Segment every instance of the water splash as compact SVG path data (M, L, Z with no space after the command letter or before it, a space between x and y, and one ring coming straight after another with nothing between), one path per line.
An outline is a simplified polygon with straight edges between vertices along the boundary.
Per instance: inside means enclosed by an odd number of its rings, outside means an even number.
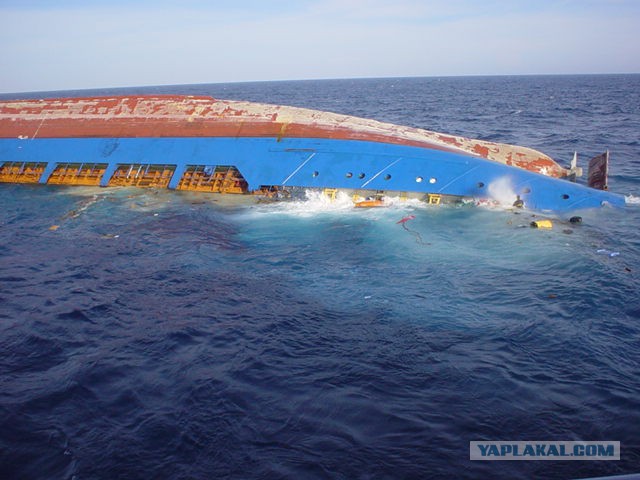
M405 198L397 196L385 196L384 201L385 201L385 205L393 208L404 209L424 209L429 208L434 206L432 205L430 206L426 203L416 198Z
M511 207L516 199L517 196L508 177L500 177L500 178L490 183L488 187L488 192L491 199L499 203L500 206Z
M398 210L414 210L420 208L427 208L426 204L417 199L409 199L397 197L384 196L384 202L385 208L361 209L355 208L353 198L345 192L338 192L333 199L322 191L312 190L305 191L305 198L301 200L276 202L256 205L251 208L252 213L258 215L281 214L302 217L311 217L320 214L330 213L351 214L356 214L361 215L365 212L372 212L391 209Z
M352 199L346 193L338 192L333 199L328 195L320 191L312 191L310 190L305 192L305 198L301 200L276 202L265 204L260 204L254 207L253 212L261 214L285 214L304 217L309 217L319 213L345 211L352 210L354 205Z

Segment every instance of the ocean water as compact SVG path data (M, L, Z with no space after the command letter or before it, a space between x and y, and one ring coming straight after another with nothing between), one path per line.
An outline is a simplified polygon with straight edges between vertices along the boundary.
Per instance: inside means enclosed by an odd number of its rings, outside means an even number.
M309 107L536 148L567 164L576 150L582 163L608 148L611 153L610 189L627 196L627 208L580 211L584 223L575 226L556 216L553 230L530 229L533 212L395 202L388 209L356 210L343 198L331 204L317 194L293 203L251 204L236 197L149 190L0 184L0 479L421 479L568 479L640 472L640 75L370 79L199 85L13 95L9 97L144 93L184 93ZM621 461L469 461L470 440L601 440L621 442ZM396 222L410 215L416 217L403 225Z

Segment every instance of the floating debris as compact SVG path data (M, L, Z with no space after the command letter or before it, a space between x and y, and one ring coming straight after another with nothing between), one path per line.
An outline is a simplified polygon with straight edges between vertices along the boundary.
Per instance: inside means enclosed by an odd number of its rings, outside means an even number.
M396 222L396 224L401 224L403 228L408 232L414 236L417 243L423 245L432 245L428 242L424 242L422 238L420 233L407 227L406 223L411 220L415 219L415 215L409 215Z
M536 220L531 222L530 225L532 228L545 229L551 229L553 228L553 224L550 220L546 219L542 219L540 220Z

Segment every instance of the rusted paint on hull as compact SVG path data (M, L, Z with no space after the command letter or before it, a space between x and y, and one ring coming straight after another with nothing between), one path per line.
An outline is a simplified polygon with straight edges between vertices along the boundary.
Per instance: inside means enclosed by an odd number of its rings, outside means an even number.
M39 100L0 101L0 138L68 138L217 137L238 138L242 137L265 138L308 138L365 141L426 148L441 151L471 155L554 177L564 177L568 172L547 155L529 148L466 138L343 115L300 108L246 102L222 100L198 96L124 96L118 97L74 98Z

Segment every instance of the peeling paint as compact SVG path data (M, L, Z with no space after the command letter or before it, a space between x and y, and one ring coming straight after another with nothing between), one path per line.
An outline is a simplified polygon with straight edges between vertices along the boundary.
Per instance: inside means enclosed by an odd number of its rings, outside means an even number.
M75 137L270 137L281 139L285 136L295 138L319 138L361 140L422 147L467 154L558 177L565 176L567 171L543 153L524 147L467 138L344 115L301 108L238 101L218 100L204 96L146 96L74 98L43 100L17 100L0 102L0 138L33 137L44 138Z

